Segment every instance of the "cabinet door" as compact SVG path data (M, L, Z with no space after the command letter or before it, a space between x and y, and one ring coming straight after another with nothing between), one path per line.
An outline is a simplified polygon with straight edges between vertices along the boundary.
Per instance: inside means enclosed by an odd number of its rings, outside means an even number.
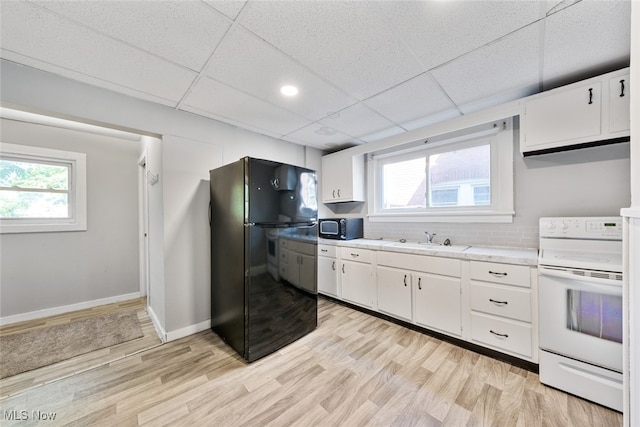
M629 74L609 79L609 132L613 133L615 132L628 131L630 128L630 87Z
M282 279L290 281L289 257L289 251L284 247L280 245L279 252L279 259L278 263L280 276Z
M287 280L298 287L300 283L299 279L300 273L300 261L299 259L300 255L296 252L292 251L288 251L288 267Z
M525 106L524 129L524 141L525 149L549 148L570 140L597 135L601 133L601 85L598 81L593 83L546 96L542 96L527 102Z
M404 270L393 268L378 266L377 274L378 309L389 314L409 320L412 320L411 299L411 274Z
M338 267L336 258L330 257L318 256L318 293L326 294L337 297L338 295L337 289L338 271Z
M350 154L333 154L322 157L322 198L324 203L355 201L364 201L364 155L354 156Z
M451 277L427 274L415 274L413 281L415 288L415 317L416 323L454 335L461 336L461 279Z
M375 297L375 283L373 283L372 270L371 264L348 261L341 262L342 288L342 297L346 300L352 302L371 308Z
M298 286L303 289L311 293L317 293L316 279L317 281L316 261L316 257L311 255L303 254L299 254L298 258L299 260L299 277Z

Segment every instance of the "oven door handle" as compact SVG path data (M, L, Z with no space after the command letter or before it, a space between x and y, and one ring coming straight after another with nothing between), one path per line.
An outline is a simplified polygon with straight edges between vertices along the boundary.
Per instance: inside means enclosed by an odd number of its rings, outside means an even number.
M558 277L560 278L574 280L588 283L592 287L604 290L610 291L617 289L622 289L622 282L617 280L591 277L575 275L561 270L545 268L546 267L539 267L538 271L540 275Z

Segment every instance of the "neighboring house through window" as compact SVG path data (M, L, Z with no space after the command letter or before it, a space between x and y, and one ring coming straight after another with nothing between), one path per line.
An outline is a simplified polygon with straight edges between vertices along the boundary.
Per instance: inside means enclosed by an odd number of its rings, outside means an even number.
M513 214L513 136L510 119L447 135L375 153L369 157L371 171L370 178L373 185L369 214L371 221L511 222Z

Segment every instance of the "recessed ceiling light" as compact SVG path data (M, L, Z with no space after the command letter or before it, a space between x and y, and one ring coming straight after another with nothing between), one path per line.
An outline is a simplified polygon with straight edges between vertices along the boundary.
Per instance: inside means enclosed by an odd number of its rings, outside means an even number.
M288 96L290 97L295 96L298 94L298 88L294 86L290 85L286 85L281 87L280 91L283 95Z

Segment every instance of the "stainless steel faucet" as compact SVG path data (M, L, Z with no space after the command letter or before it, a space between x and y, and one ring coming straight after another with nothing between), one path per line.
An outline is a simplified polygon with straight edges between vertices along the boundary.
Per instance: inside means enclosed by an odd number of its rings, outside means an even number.
M430 234L430 233L426 231L423 233L425 233L427 241L427 243L432 243L433 237L437 234L435 233Z

